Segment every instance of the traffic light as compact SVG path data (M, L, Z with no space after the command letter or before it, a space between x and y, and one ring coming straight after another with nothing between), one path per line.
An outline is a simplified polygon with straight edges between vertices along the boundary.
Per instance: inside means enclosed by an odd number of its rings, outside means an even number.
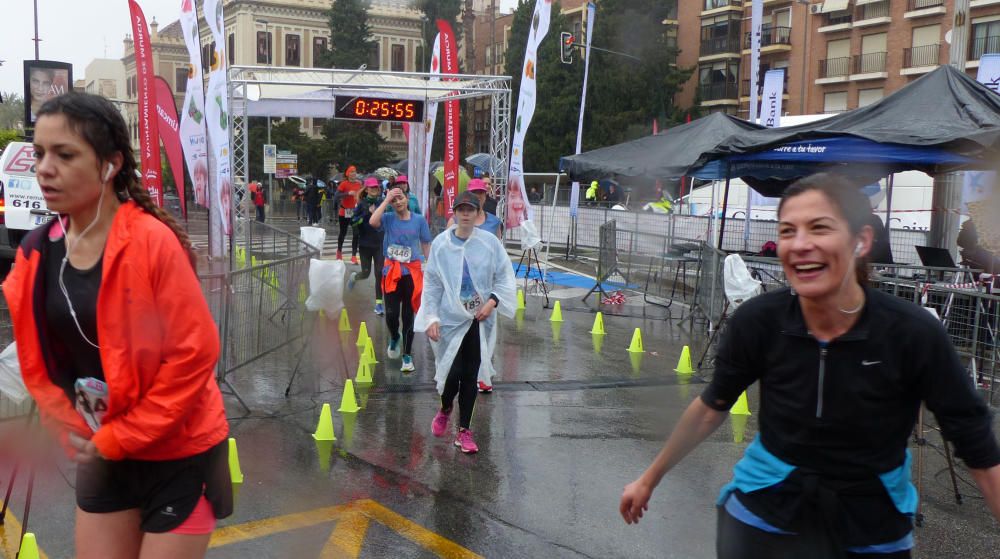
M562 63L567 64L571 64L573 60L572 56L575 43L575 38L573 34L569 32L562 32L560 35L560 58Z

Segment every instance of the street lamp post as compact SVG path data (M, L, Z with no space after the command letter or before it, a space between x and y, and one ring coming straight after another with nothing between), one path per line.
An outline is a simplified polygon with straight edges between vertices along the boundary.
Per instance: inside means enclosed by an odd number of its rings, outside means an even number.
M800 114L807 114L805 105L806 101L807 74L808 70L809 54L808 44L809 42L809 22L810 0L796 0L803 8L803 51L802 73L800 81Z

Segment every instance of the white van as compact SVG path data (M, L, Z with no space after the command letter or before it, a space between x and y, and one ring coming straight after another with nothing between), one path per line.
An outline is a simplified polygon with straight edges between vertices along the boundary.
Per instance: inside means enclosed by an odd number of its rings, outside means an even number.
M0 156L0 258L12 258L22 238L31 230L47 222L51 217L44 200L43 195L35 176L35 160L33 144L24 142L10 142ZM7 237L4 244L2 237Z

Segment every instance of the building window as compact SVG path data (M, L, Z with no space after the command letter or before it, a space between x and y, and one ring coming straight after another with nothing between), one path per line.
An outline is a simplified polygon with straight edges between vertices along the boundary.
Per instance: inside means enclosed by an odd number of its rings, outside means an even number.
M376 42L372 51L370 59L367 70L380 70L380 43Z
M424 48L421 44L415 47L414 62L415 60L414 68L421 72L425 72L426 70L425 66L426 62L424 59Z
M493 64L492 55L493 50L491 45L488 45L485 50L485 63L488 67L489 66Z
M127 98L130 99L132 98L132 77L127 77L126 82Z
M884 88L873 88L871 89L863 89L858 91L858 108L864 107L872 104L882 99L884 95Z
M327 51L328 39L325 37L315 37L313 40L313 67L320 67L324 56Z
M227 54L228 64L231 66L235 64L235 35L229 33L227 43Z
M700 52L701 56L731 52L740 53L740 45L741 21L739 17L732 17L727 14L719 16L702 19L701 24L701 37Z
M286 46L285 59L285 66L300 66L300 38L298 35L288 34L285 39Z
M938 66L941 29L940 24L926 26L913 28L911 48L904 50L904 68L909 68L925 66Z
M970 43L970 60L978 60L985 54L991 54L1000 53L1000 21L988 21L990 22L977 23L973 22Z
M405 47L402 45L391 45L391 71L398 71L400 72L405 71Z
M186 91L186 86L188 78L188 69L185 67L177 67L175 70L175 92L180 93Z
M836 92L826 93L824 96L824 113L837 113L847 111L847 91L842 92Z
M886 68L887 46L887 33L879 33L862 36L862 54L858 58L853 72L860 74L885 72Z
M403 128L401 123L391 123L390 128L390 138L394 140L401 140L405 139L404 134Z
M843 40L827 41L827 58L820 61L820 78L847 76L850 72L850 39L841 39Z
M725 61L701 66L699 70L699 91L702 101L708 101L738 98L737 87L737 77L739 73L739 61Z
M264 31L257 31L257 55L256 60L258 64L272 64L271 50L272 40L272 33Z
M314 135L318 135L322 134L323 129L328 119L316 117L312 119L312 129Z

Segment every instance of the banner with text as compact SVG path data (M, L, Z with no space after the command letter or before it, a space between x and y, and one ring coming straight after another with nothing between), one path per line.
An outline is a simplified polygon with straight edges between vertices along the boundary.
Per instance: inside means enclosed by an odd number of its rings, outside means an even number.
M228 110L228 83L226 48L227 42L225 38L222 0L205 0L203 7L207 23L215 42L215 49L211 63L207 94L206 116L208 137L215 162L214 182L211 187L213 198L212 203L219 214L224 235L229 235L231 231L231 199L233 186L231 172L229 130L230 122Z
M433 213L429 207L429 191L431 152L438 108L438 103L428 102L426 106L424 124L411 127L411 137L408 149L408 179L421 208L429 223L432 218ZM440 72L440 33L435 38L431 55L430 74L437 76ZM432 77L429 82L437 82L440 78ZM416 135L423 135L423 140L415 140Z
M153 88L154 73L151 46L145 19L142 10L134 0L129 0L129 5L134 41L134 50L136 65L136 83L137 87L140 149L140 161L143 177L143 184L155 204L162 208L163 202L161 167L159 147L158 121L155 115L155 92Z
M995 172L989 171L970 171L964 173L963 180L962 203L962 213L969 214L969 203L974 203L989 199L992 194L992 188L995 178ZM1000 95L1000 54L986 54L981 57L976 80Z
M187 219L183 158L179 135L179 121L173 94L169 85L162 76L157 76L155 81L156 103L156 110L158 118L158 126L159 138L162 142L167 156L167 160L176 186L182 216Z
M450 100L445 102L445 139L444 162L444 182L442 190L445 206L445 212L447 219L453 215L452 206L458 191L460 126L460 106L458 100ZM441 74L458 74L458 66L457 47L452 27L447 21L439 19L436 23L439 31L440 44ZM447 81L456 78L443 78Z
M179 128L179 136L188 174L192 183L194 200L199 206L208 207L208 197L207 192L209 177L205 121L204 86L201 66L200 37L195 0L181 0L181 13L179 19L189 57L187 78Z
M764 77L760 119L763 126L771 128L780 126L783 103L784 75L785 69L778 69L766 72ZM766 197L751 189L751 206L776 206L780 199L775 197Z
M550 23L551 3L546 0L537 0L527 42L522 70L514 132L511 143L512 148L506 193L505 222L508 229L517 228L532 218L532 211L524 183L523 155L525 136L536 108L536 83L538 68L538 48L541 41L547 33Z
M751 51L750 62L750 116L749 121L756 122L759 115L758 108L758 84L760 65L760 56L763 13L763 6L764 0L752 0L751 13L751 43L750 47Z

